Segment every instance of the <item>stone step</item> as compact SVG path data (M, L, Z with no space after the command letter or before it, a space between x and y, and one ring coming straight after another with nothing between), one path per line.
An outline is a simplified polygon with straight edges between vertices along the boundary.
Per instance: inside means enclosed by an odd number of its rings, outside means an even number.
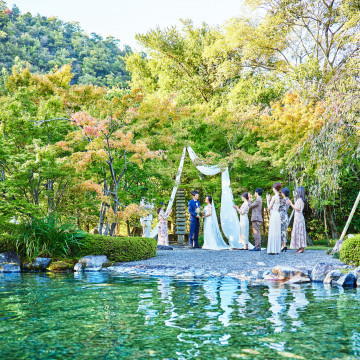
M186 233L187 229L186 227L176 227L175 229L175 233L181 232L185 231Z
M180 232L175 232L175 235L187 235L187 232L185 231L178 231Z

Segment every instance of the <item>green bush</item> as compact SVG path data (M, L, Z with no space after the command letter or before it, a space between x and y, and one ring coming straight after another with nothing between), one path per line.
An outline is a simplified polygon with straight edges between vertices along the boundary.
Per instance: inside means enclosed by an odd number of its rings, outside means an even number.
M0 253L8 252L11 251L17 251L16 242L16 237L13 235L3 234L1 235L0 236Z
M340 260L346 263L347 264L354 266L360 266L360 235L357 235L351 238L347 239L346 239L342 245L340 252Z
M73 223L63 221L55 213L41 218L33 218L18 225L15 232L17 251L20 255L25 257L30 260L39 256L58 257L68 257L80 247L81 240L84 236L84 233L80 232Z
M88 255L106 255L110 261L123 262L135 261L145 259L156 256L157 243L156 239L137 237L112 237L100 235L85 234L85 236L82 240L82 243L79 249L74 255L80 257Z

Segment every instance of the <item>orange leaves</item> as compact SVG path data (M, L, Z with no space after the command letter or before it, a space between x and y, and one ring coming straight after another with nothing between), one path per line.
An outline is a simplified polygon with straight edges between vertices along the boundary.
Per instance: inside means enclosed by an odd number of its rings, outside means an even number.
M298 93L294 92L285 95L282 102L277 102L272 104L269 113L262 116L261 121L261 131L267 140L276 139L276 141L279 145L292 146L301 145L312 133L320 128L323 123L322 113L325 111L321 102L315 103L311 102L307 103L303 102Z
M61 142L57 142L56 145L62 149L60 150L67 151L72 151L72 149L66 141L59 141Z
M145 210L139 205L134 203L132 203L119 211L118 210L117 217L118 219L124 221L130 220L132 218L138 218L147 214L147 211L143 211Z
M81 189L87 191L94 192L99 196L97 197L102 197L103 193L102 188L99 184L97 184L92 180L88 180L79 185Z

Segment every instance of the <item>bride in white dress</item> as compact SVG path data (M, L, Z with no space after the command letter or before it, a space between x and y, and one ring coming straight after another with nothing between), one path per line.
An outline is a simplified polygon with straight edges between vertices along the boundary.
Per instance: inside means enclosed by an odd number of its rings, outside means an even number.
M224 240L220 231L217 219L214 203L211 196L207 196L205 200L206 204L203 214L204 224L204 240L203 249L215 250L219 250L230 249L230 246L226 244Z
M281 217L279 212L280 202L280 194L282 186L281 183L278 182L273 185L273 190L275 195L270 199L270 195L267 195L267 201L268 207L270 211L270 217L269 226L268 241L267 252L270 254L279 254L281 251Z

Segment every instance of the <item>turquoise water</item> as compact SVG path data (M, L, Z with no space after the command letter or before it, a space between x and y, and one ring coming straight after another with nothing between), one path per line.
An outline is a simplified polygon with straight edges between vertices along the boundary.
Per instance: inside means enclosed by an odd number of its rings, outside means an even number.
M162 277L114 277L101 273L88 274L21 274L0 276L0 359L237 359L360 359L360 289L348 290L326 288L322 285L282 286L261 286L251 287L234 279L211 278L204 280L185 281Z

